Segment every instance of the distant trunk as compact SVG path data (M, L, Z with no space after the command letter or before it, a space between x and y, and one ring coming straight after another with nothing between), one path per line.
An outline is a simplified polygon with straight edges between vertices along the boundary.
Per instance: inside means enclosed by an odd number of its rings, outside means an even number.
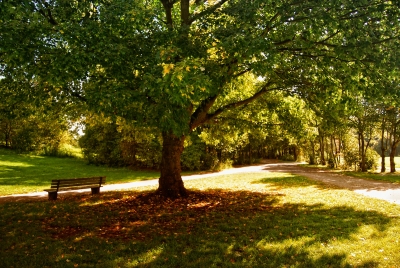
M325 144L324 139L325 141L322 131L321 132L319 128L318 131L319 129L320 141L320 153L321 165L326 165L325 154L325 146L324 146Z
M186 197L187 193L182 180L181 173L181 155L183 151L184 145L185 136L181 136L179 137L169 132L162 132L163 139L162 158L160 168L159 188L158 188L157 192L164 197L173 199L181 197Z
M365 139L363 134L361 132L359 135L360 148L360 152L361 158L360 167L362 172L367 172L366 159L366 152Z
M390 172L392 173L396 172L395 161L395 156L397 147L400 142L400 140L396 140L391 143L390 150Z
M394 148L392 148L390 154L390 172L392 173L396 172L395 163L395 157L396 147Z
M297 161L298 159L298 150L296 145L294 145L293 148L294 161Z
M385 164L386 166L385 159L385 153L386 151L384 147L382 147L381 150L381 172L385 172L386 170Z
M5 138L6 146L7 148L11 147L11 142L12 128L11 123L7 123L6 121L5 126L5 132L4 130Z
M332 163L334 168L337 168L338 164L337 166L336 151L336 146L335 139L334 135L331 135L330 138L330 146L331 156L330 156L332 161L334 162Z
M313 139L311 142L310 140L311 146L311 154L310 161L310 165L314 165L318 163L316 162L315 149L315 145Z
M385 119L383 119L381 133L381 172L385 172L386 171L385 162L385 158L387 147L387 143L386 145L384 141L385 139L385 123Z

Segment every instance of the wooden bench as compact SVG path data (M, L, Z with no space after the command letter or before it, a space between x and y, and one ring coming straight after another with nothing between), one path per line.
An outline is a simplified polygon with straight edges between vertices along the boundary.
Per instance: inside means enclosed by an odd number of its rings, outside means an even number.
M106 182L106 177L89 177L87 178L60 179L52 180L50 189L46 189L43 191L47 191L49 200L57 200L57 193L60 191L70 191L75 190L86 189L91 188L91 194L100 194L100 187Z

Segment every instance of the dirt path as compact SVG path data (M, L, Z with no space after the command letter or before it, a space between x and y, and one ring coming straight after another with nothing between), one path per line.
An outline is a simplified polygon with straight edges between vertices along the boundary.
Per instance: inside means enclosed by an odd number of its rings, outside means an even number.
M255 172L285 172L304 176L314 180L320 181L329 185L334 185L343 188L349 189L353 191L367 196L384 200L400 205L400 184L378 181L374 181L346 176L324 170L311 168L303 168L297 163L285 163L274 161L269 161L261 165L239 167L225 170L220 172L197 175L185 176L182 177L184 181L222 175ZM11 195L9 196L0 196L0 203L8 202L21 201L26 202L42 200L47 200L47 192L38 192L36 193ZM102 191L109 191L133 188L142 186L157 185L159 180L144 181L120 184L111 184L103 186ZM90 189L63 193L59 192L59 196L77 194L84 192L90 192Z
M269 164L265 165L265 170L272 172L286 172L307 177L314 180L320 181L326 184L348 189L363 195L387 201L400 205L400 184L388 182L357 178L343 175L334 172L330 172L326 170L310 168L304 168L295 163L281 163L277 164Z

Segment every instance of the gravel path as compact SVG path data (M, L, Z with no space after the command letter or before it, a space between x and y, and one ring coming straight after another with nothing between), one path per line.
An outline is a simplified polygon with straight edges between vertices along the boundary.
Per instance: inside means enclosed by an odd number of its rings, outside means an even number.
M387 182L368 180L346 176L325 170L310 168L303 168L297 163L285 163L274 161L269 161L261 165L239 167L225 170L220 172L197 175L185 176L182 177L184 181L222 175L253 172L285 172L304 176L314 180L320 181L329 185L334 185L339 187L348 189L363 195L388 201L400 205L400 184ZM38 200L47 200L47 192L36 192L38 193L21 194L6 196L0 196L0 203L6 202L21 201L28 202ZM128 183L120 184L111 184L103 186L101 191L109 191L133 188L142 186L157 185L159 180L151 180ZM75 194L83 192L90 192L90 189L84 190L66 192L60 192L59 196Z

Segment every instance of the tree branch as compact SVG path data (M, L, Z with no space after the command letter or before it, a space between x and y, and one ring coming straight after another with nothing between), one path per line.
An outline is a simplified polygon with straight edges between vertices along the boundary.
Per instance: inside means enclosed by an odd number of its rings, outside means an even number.
M192 24L193 22L202 17L207 15L211 14L220 7L226 2L230 0L220 0L220 1L207 9L199 13L192 16L193 17L189 19L189 23L188 25Z
M38 12L43 16L44 16L49 23L55 26L59 24L57 22L54 18L52 14L50 9L50 5L48 3L41 1L38 2L45 8L41 9L38 9ZM45 11L47 11L47 15L46 13Z
M200 116L196 120L192 121L191 127L190 129L192 130L198 126L204 123L213 119L225 111L233 109L237 107L245 105L250 103L259 98L266 93L280 88L280 87L271 88L269 87L273 85L273 83L274 82L270 81L264 85L259 91L252 96L244 100L233 103L231 103L220 108L215 111L214 113L208 114L204 111L200 111ZM216 98L213 101L208 103L209 105L208 110L209 110L214 102L215 102Z
M270 25L279 17L280 13L278 11L269 21L268 25ZM265 37L269 32L272 28L273 27L267 26L266 28L261 35L263 37Z
M189 26L190 24L189 18L190 14L189 7L190 9L190 5L189 0L181 0L181 25L185 26Z
M200 105L192 115L191 118L190 127L190 131L191 131L200 125L207 121L207 114L208 112L215 102L219 95L218 94L213 96L212 96L202 101Z
M173 27L172 10L173 5L179 1L177 0L160 0L163 5L164 9L165 9L166 17L166 23L168 27L168 28L172 29Z

